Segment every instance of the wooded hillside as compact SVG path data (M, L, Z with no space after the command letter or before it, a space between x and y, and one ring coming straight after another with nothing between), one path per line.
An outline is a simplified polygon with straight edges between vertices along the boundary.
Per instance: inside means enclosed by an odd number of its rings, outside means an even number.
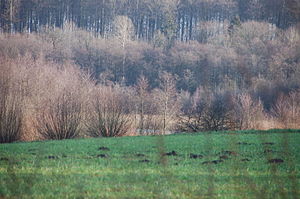
M65 0L2 0L0 6L1 10L0 27L0 92L0 135L5 135L2 142L12 142L6 132L16 135L14 139L19 140L21 135L27 139L38 139L37 134L46 139L58 139L71 138L84 135L95 136L116 136L132 133L148 134L181 131L195 132L213 130L262 129L277 128L299 128L300 120L300 35L299 27L300 13L300 0L294 0L158 0Z
M295 4L299 4L299 0L197 0L1 0L0 5L0 10L1 18L0 23L3 31L22 32L27 32L40 31L43 26L54 26L62 28L66 22L73 22L79 27L95 33L104 37L108 37L112 33L114 19L120 15L129 17L135 28L135 38L149 41L154 39L157 30L161 32L182 41L193 40L197 39L199 32L205 23L213 21L215 31L223 28L225 21L231 21L235 16L239 16L242 21L252 20L268 22L275 25L280 28L287 28L299 21L298 17L290 13L296 7Z

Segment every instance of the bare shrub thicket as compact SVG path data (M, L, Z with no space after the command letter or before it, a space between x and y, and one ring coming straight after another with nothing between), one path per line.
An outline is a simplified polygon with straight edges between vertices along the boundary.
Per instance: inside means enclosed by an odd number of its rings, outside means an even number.
M0 143L8 143L20 140L22 135L22 124L23 120L22 101L21 97L18 92L13 78L13 74L11 69L9 63L2 60L0 63Z
M211 100L205 102L205 101L201 103L198 105L199 113L202 113L202 123L204 130L214 131L227 130L231 130L235 129L235 122L233 119L232 105L231 96L227 96L223 94L215 94Z
M18 95L21 95L23 99L24 127L24 140L35 140L40 138L47 139L63 139L72 138L78 135L79 131L78 129L81 121L81 115L83 103L83 97L88 90L89 78L81 71L71 64L67 64L61 65L45 61L44 59L40 58L34 59L29 54L11 61L12 66L17 84L21 89L18 90Z
M300 118L300 93L298 92L291 92L286 96L282 95L277 99L276 104L272 107L271 112L271 113L275 120L279 123L281 128L299 128Z
M22 129L22 140L35 140L40 138L47 139L61 139L72 138L78 136L82 125L81 120L83 116L83 112L86 98L84 98L93 86L93 83L87 75L76 67L71 64L66 63L63 65L48 62L41 58L35 58L30 54L14 58L16 59L3 58L1 64L1 118L1 125L3 130L6 124L5 133L11 133L8 129L8 122L15 122L15 125L9 124L11 129L15 128L19 135ZM9 120L4 117L11 117Z
M44 139L53 139L58 140L65 139L69 139L78 137L80 132L80 127L82 116L82 102L77 98L78 96L71 91L67 90L64 90L53 99L49 99L37 115L37 121L36 125L37 131Z
M5 57L13 59L19 58L30 55L32 58L36 59L44 55L48 53L45 53L51 49L52 49L50 44L39 38L40 37L36 34L16 34L10 35L8 36L4 34L0 34L0 55L1 57Z
M242 93L244 94L239 94L234 100L234 111L236 119L237 128L242 130L251 129L258 129L260 128L259 123L265 118L263 106L260 100L253 100L250 94Z
M131 126L131 118L130 114L126 113L126 110L124 104L122 104L122 100L120 92L117 88L109 86L100 86L94 90L94 96L92 97L89 111L89 115L86 122L87 132L90 136L95 137L111 137L122 136L126 134L130 130Z
M179 130L190 132L208 131L212 131L229 130L236 129L236 122L234 116L233 106L232 99L231 95L227 94L218 94L210 95L206 94L206 97L201 96L201 98L197 92L190 99L190 108L184 110L184 114L179 116L179 127L178 125Z
M40 88L45 88L38 79L43 68L40 60L36 61L35 62L33 57L27 54L23 56L12 59L7 57L2 57L1 68L1 73L3 77L1 77L2 84L7 86L6 92L4 91L1 92L1 97L6 98L7 104L15 104L17 100L22 100L22 104L18 105L19 108L21 105L22 112L19 117L22 117L22 140L33 140L37 138L33 133L34 129L32 126L31 122L34 117L33 111L35 106L40 100L41 93L45 90ZM37 65L41 65L41 68L37 68Z
M66 65L62 67L58 65L52 65L56 77L52 77L53 79L49 85L44 85L45 93L41 93L40 103L36 105L36 121L34 122L37 133L44 139L71 139L79 136L81 131L83 114L84 98L89 89L89 79L79 70L70 65Z
M198 132L203 130L201 123L201 118L200 114L197 110L198 107L197 107L201 99L199 98L201 97L200 92L201 94L199 87L193 95L192 95L188 92L184 92L180 94L181 110L179 114L178 113L178 118L179 124L178 122L177 128L179 131L190 132Z

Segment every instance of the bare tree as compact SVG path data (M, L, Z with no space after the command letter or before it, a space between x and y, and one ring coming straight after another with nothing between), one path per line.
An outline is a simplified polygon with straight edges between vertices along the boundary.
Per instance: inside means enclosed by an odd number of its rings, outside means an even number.
M174 120L179 108L179 104L177 98L176 81L176 77L175 77L171 74L167 72L163 72L159 74L160 88L155 91L156 99L157 97L157 102L159 103L162 117L162 133L165 134L167 129L170 125L172 121L173 120Z
M297 128L299 127L300 115L300 107L299 92L291 92L286 96L282 95L277 99L276 104L272 107L271 112L277 121L279 121L284 128Z
M138 82L136 86L136 90L138 95L138 106L139 104L138 112L140 116L140 119L139 130L142 134L144 131L144 123L145 123L144 119L145 109L145 102L148 96L149 96L148 91L149 88L148 81L145 77L146 76L141 76L138 80Z
M114 38L117 39L117 40L120 45L122 49L123 54L122 63L122 83L124 83L125 79L125 72L126 52L126 48L129 42L133 39L134 33L134 27L132 23L131 19L126 16L117 16L114 21L113 24L113 30Z
M299 19L300 17L300 1L298 0L285 0L286 3L288 8L289 9L291 13L293 13L296 18Z
M249 129L257 129L259 128L258 123L263 120L264 116L263 110L263 106L260 100L254 101L250 95L245 93L238 95L234 100L234 110L238 129L244 129L242 130Z
M163 35L161 31L156 31L154 34L152 42L155 49L156 48L162 48L167 45L167 41L168 43L166 36L164 34Z
M162 7L162 11L164 12L163 16L162 27L161 29L162 31L166 37L168 42L167 41L167 46L164 46L168 49L172 47L175 41L176 37L177 24L176 21L176 9L180 2L179 0L161 0L160 3Z
M3 0L4 2L5 8L6 8L2 17L5 19L6 23L4 28L5 30L5 32L12 34L14 30L14 22L16 22L16 17L15 17L18 12L18 11L20 4L20 0Z

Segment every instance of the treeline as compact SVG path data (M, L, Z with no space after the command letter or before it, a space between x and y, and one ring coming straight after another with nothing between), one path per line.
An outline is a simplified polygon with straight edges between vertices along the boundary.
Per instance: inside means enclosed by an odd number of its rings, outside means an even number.
M295 26L285 30L274 28L270 29L270 24L252 21L232 26L232 31L207 37L207 43L191 42L176 42L168 47L163 37L152 43L124 39L117 27L114 36L106 39L97 37L87 31L72 28L72 23L65 29L45 29L37 34L0 34L0 128L1 142L11 142L16 140L55 139L62 139L86 136L119 136L127 134L146 134L180 132L185 131L190 132L247 129L299 128L300 110L299 92L300 84L300 39L298 30ZM119 17L121 24L128 22L127 17Z
M67 139L82 137L109 137L131 135L166 134L176 132L192 132L247 129L292 128L299 128L300 116L300 92L296 90L280 94L269 111L265 109L260 99L256 99L251 93L243 92L222 91L215 93L199 88L192 95L188 92L175 90L176 79L172 74L165 72L159 74L159 86L154 89L150 89L146 78L142 75L135 86L129 87L116 84L108 85L98 84L76 66L72 64L59 64L47 61L42 57L34 57L26 55L14 59L8 58L1 59L0 66L0 143L7 143L22 140Z
M136 39L152 41L157 31L181 41L196 40L199 33L204 23L208 21L214 21L216 29L221 28L223 23L227 21L231 21L235 16L239 16L242 21L254 20L273 24L278 27L285 29L298 22L299 18L292 14L293 9L298 2L295 0L204 0L63 0L2 0L0 3L0 25L3 32L39 32L43 26L63 28L65 23L74 23L76 26L94 33L98 36L106 37L110 36L113 30L113 23L116 17L121 15L129 17L134 26L135 30L134 35Z
M132 86L136 85L140 76L146 76L151 89L159 87L159 74L166 71L176 77L176 89L194 93L198 87L213 93L226 90L237 92L244 91L251 92L255 97L263 102L265 108L269 110L276 100L280 93L286 93L300 88L300 50L299 33L296 26L285 30L274 28L270 29L270 24L260 22L250 21L234 26L234 31L214 35L207 38L207 43L191 42L175 42L171 47L166 49L167 42L163 36L152 43L130 40L120 40L124 36L117 34L107 39L94 37L91 33L78 29L46 29L39 34L35 34L0 36L0 55L12 58L29 54L33 57L42 57L46 60L61 64L73 63L89 73L97 83L108 85L117 83L124 86ZM121 17L120 21L127 19Z

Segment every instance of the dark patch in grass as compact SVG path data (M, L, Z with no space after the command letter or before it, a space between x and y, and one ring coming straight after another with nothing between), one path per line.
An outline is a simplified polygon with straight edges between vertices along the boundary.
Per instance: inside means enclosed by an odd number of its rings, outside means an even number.
M240 160L243 162L249 162L251 160L247 158L245 158Z
M266 149L265 148L264 153L273 153L276 152L270 149Z
M207 161L201 163L204 165L211 164L218 164L224 162L223 160L215 160L211 161Z
M270 142L266 142L261 144L265 145L274 145L276 143Z
M212 163L214 164L218 164L223 162L223 160L213 160Z
M230 158L226 155L222 155L218 158L226 160L227 159L228 159Z
M273 159L268 160L268 163L275 163L276 164L285 162L284 161L284 160L277 158Z
M179 154L175 153L177 152L173 150L173 151L166 153L165 153L162 155L169 156L177 156Z
M99 158L108 158L109 156L105 154L100 154L95 157Z
M147 159L143 159L145 160L139 160L140 163L149 163L151 161Z
M145 155L140 153L135 155L137 157L145 157Z
M1 157L0 160L1 161L9 161L9 159L5 157Z
M27 151L32 152L38 150L34 148L32 149L30 149Z
M64 154L63 153L62 157L65 158L68 156Z
M107 147L99 147L98 150L107 151L111 150Z
M59 158L56 156L49 156L46 158L50 159L54 159L52 160L57 159Z
M236 156L239 154L237 152L233 151L221 151L223 152L219 153L219 155L231 155L229 156L233 155L231 156Z
M189 157L192 159L199 159L203 158L203 155L193 154L191 153Z
M252 143L243 142L239 142L236 144L241 145L252 145Z

